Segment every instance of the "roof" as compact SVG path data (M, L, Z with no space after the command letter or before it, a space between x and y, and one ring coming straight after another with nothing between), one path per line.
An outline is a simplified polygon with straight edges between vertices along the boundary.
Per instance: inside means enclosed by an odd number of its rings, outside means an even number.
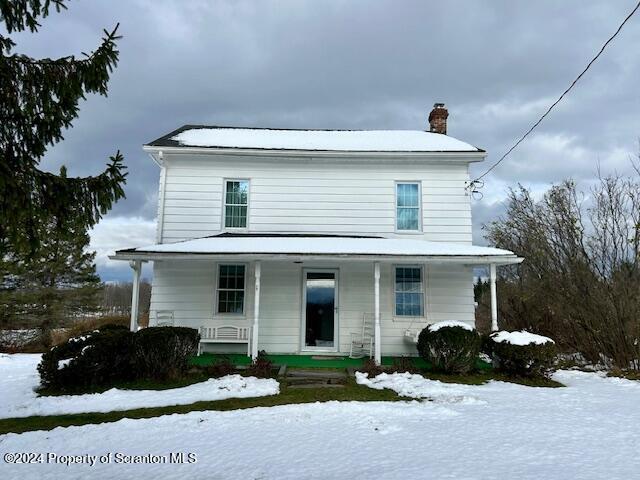
M118 251L112 258L126 260L138 258L161 258L167 256L219 256L230 255L260 257L278 256L293 257L425 257L462 260L471 263L517 263L521 261L513 252L501 249L456 243L436 242L414 239L332 235L296 234L223 234L173 243L158 244Z
M429 152L476 153L485 151L474 146L444 134L410 130L320 130L253 128L194 125L186 125L147 144L150 147L183 147L221 149L248 149L273 150L365 152Z

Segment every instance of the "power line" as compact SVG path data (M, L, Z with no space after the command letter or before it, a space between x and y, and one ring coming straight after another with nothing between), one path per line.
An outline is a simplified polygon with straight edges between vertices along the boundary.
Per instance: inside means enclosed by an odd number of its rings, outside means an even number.
M484 177L499 165L519 144L523 142L554 108L558 104L559 104L601 55L607 47L621 31L624 26L640 7L640 1L622 22L612 36L610 36L597 53L578 76L573 81L569 86L535 123L529 129L525 134L521 136L518 140L504 155L482 174L470 182L468 186L472 192L477 191L478 188L482 188L479 183L483 177Z

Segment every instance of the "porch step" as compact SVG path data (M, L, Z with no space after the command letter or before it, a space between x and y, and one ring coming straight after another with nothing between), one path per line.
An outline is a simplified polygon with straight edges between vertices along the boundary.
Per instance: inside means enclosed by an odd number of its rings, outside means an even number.
M342 388L346 387L342 384L334 383L312 383L310 384L299 384L289 385L288 388L295 389L306 389L327 388Z
M341 371L332 371L310 370L287 370L286 375L287 378L298 377L310 378L327 379L345 379L345 373Z
M333 371L311 370L287 370L284 379L288 387L293 388L328 388L343 387L347 380L346 371Z

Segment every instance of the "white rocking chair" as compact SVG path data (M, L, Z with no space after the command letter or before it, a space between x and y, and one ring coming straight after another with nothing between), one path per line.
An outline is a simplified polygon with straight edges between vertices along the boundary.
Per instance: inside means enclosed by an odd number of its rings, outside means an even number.
M350 358L362 358L365 356L372 358L374 350L374 329L371 315L363 314L362 321L362 326L360 332L351 334Z

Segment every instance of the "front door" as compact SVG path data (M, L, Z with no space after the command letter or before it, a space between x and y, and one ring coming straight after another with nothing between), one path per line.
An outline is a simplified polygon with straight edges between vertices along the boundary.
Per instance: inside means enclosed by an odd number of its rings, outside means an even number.
M321 269L304 269L303 274L303 333L302 338L304 350L337 351L337 270Z

